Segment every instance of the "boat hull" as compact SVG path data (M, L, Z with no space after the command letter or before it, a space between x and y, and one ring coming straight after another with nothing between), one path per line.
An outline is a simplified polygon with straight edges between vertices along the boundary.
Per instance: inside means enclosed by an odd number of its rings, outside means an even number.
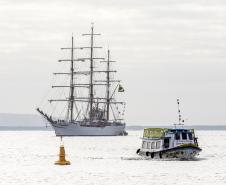
M188 146L181 146L173 148L160 151L156 152L143 151L138 149L137 152L139 155L149 157L153 159L155 158L162 159L168 159L166 158L173 159L191 159L198 155L201 150L198 146L192 145Z
M112 125L100 127L92 126L81 126L78 124L73 124L63 125L55 124L51 123L51 125L55 131L56 136L114 136L127 135L127 133L125 130L125 126L124 124L120 125Z

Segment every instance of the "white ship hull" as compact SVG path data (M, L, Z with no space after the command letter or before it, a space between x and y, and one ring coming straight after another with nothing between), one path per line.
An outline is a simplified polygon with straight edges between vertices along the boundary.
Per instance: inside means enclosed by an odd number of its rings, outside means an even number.
M67 124L63 125L55 124L51 123L51 125L55 131L56 136L112 136L127 135L126 131L125 130L125 126L124 124L120 125L111 125L102 127L86 126L81 126L77 124Z

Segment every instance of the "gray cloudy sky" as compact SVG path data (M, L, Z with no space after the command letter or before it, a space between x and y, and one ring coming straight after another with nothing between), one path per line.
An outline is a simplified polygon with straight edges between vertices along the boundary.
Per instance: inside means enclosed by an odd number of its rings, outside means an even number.
M50 86L53 72L58 69L56 61L62 56L59 48L69 45L72 32L79 37L83 33L89 31L91 21L95 22L95 30L103 34L99 41L104 47L110 47L112 51L112 57L118 61L118 77L123 80L123 84L126 90L126 100L127 104L126 117L127 122L133 124L141 123L146 124L150 123L169 124L177 121L177 110L176 99L180 96L182 105L182 112L188 124L226 124L226 0L220 0L110 0L48 0L38 0L34 1L26 0L0 0L0 82L1 86L0 101L0 112L11 113L35 113L35 108L39 103ZM78 39L78 43L83 42Z

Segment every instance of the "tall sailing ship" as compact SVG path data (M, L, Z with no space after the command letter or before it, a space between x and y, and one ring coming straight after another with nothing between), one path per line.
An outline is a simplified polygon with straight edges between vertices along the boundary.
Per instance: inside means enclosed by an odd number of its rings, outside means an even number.
M70 51L70 59L59 60L59 62L70 62L70 71L57 73L53 75L66 76L69 80L61 85L55 85L51 88L66 89L66 96L61 99L49 99L49 104L58 104L58 109L67 109L61 113L54 113L54 110L49 114L41 108L37 108L37 110L50 124L55 131L56 136L110 136L127 135L125 129L125 125L123 117L125 109L125 102L121 101L116 101L116 95L124 91L123 87L120 84L120 80L114 80L113 75L116 71L111 69L111 64L116 61L110 60L110 49L107 53L107 59L101 58L94 56L95 52L94 51L101 48L94 45L94 36L101 35L94 33L93 24L91 27L91 33L87 34L83 34L83 36L90 36L90 47L74 47L74 38L72 35L71 46L72 47L62 48L61 49ZM84 50L87 49L89 53L89 57L76 57L79 55L77 50Z

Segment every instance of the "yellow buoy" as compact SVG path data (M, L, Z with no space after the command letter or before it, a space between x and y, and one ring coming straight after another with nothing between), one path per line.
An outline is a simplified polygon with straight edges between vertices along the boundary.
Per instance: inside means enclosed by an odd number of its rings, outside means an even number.
M70 165L70 161L67 161L65 158L65 152L64 145L61 145L60 147L59 160L55 162L55 165Z

